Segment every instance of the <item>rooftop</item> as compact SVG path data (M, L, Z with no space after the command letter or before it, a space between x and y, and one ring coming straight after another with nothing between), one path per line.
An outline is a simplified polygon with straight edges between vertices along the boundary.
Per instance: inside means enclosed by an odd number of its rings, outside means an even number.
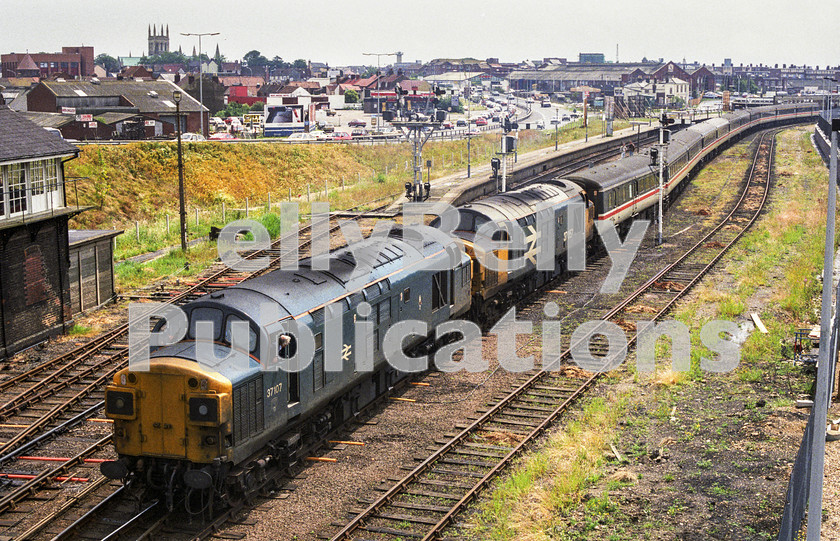
M28 159L78 155L79 149L56 135L45 130L19 113L13 111L4 105L0 105L0 162Z

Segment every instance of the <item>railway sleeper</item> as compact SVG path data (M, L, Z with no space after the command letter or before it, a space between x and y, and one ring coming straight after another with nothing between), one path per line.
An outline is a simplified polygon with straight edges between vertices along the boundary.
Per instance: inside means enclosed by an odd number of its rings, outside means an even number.
M425 497L432 498L437 498L456 501L461 499L462 496L447 493L430 491L413 489L409 489L403 490L400 494Z
M449 507L411 502L395 501L390 501L389 505L394 507L420 511L424 511L445 513L449 511ZM376 501L372 499L358 499L359 503L367 505L373 504Z
M374 518L404 522L411 522L419 524L435 525L438 521L432 518L429 518L417 515L413 515L393 513L385 513L381 512L374 515ZM365 510L359 510L350 512L355 515L362 513Z
M422 539L425 535L402 530L398 530L390 528L368 525L360 526L360 530L367 531L367 532L405 537L417 538Z
M503 452L499 452L499 454L490 454L486 451L477 451L469 449L463 449L457 448L449 451L449 453L459 455L481 457L479 458L498 459L503 458L507 453Z
M425 478L418 478L413 481L414 483L422 485L439 486L449 488L471 489L474 485L450 480L431 479ZM398 482L402 479L391 479L394 481Z

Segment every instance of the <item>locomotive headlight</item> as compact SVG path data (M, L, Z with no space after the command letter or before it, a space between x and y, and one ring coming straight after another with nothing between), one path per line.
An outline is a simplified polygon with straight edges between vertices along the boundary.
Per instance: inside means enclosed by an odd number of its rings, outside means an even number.
M189 399L189 417L191 422L198 424L216 426L219 424L219 402L216 396L194 396Z
M116 388L106 388L105 405L105 411L107 416L121 419L132 420L136 418L135 400L134 391L132 390Z

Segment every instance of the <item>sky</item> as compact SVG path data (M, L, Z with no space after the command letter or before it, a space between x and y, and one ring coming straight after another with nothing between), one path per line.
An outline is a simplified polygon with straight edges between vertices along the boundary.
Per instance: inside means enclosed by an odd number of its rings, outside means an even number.
M212 55L218 42L221 53L229 60L241 59L246 52L256 49L269 59L279 56L288 62L300 58L336 65L376 65L376 59L362 54L403 51L405 61L450 57L499 58L503 63L557 56L576 61L580 52L603 52L609 62L618 59L623 62L656 59L720 64L729 57L734 63L840 65L840 3L836 0L708 0L701 2L666 0L612 0L571 2L560 0L427 0L408 2L361 0L226 0L141 0L127 3L108 0L0 0L0 52L59 52L62 46L93 45L95 54L106 53L114 57L146 53L148 24L170 25L170 49L190 54L199 41L179 33L219 32L218 36L202 38L202 51ZM382 65L389 64L393 57L382 57Z

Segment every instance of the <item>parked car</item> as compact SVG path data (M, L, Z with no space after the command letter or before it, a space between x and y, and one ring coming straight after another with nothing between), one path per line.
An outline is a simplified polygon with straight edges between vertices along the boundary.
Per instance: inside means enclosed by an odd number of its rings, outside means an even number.
M545 129L545 124L543 120L540 120L536 122L537 129Z
M359 127L355 127L357 128L353 128L351 132L351 136L356 137L361 137L366 135L366 131L365 128Z
M287 139L290 141L309 141L316 140L316 137L310 133L300 132L295 132L290 135Z
M348 122L348 126L351 127L359 127L364 128L367 124L365 120L361 119L353 119Z
M186 133L182 133L181 137L182 141L204 141L206 140L204 136L200 134L188 132Z
M235 136L227 132L221 132L213 134L208 138L211 140L235 140L236 138Z
M329 135L329 140L351 140L352 136L348 132L342 131L335 131Z
M467 124L466 120L462 119L458 119L456 122L456 126L459 127L466 127L467 125Z
M549 100L545 100L541 102L541 107L546 108L551 107L551 103Z
M558 118L553 118L550 120L550 124L553 125L557 125L561 124L561 120Z
M309 132L309 135L312 135L315 139L320 140L326 140L328 136L324 131L318 130L314 130Z
M562 121L566 122L571 120L571 117L568 115L563 115L562 117Z
M480 132L474 128L471 128L467 133L467 135L472 136L476 136L481 135L481 132Z
M476 121L476 126L487 126L488 122L487 123L487 119L482 117L483 118L478 118Z
M441 124L441 128L444 129L453 129L454 126L453 126L452 122L448 121L446 121Z

